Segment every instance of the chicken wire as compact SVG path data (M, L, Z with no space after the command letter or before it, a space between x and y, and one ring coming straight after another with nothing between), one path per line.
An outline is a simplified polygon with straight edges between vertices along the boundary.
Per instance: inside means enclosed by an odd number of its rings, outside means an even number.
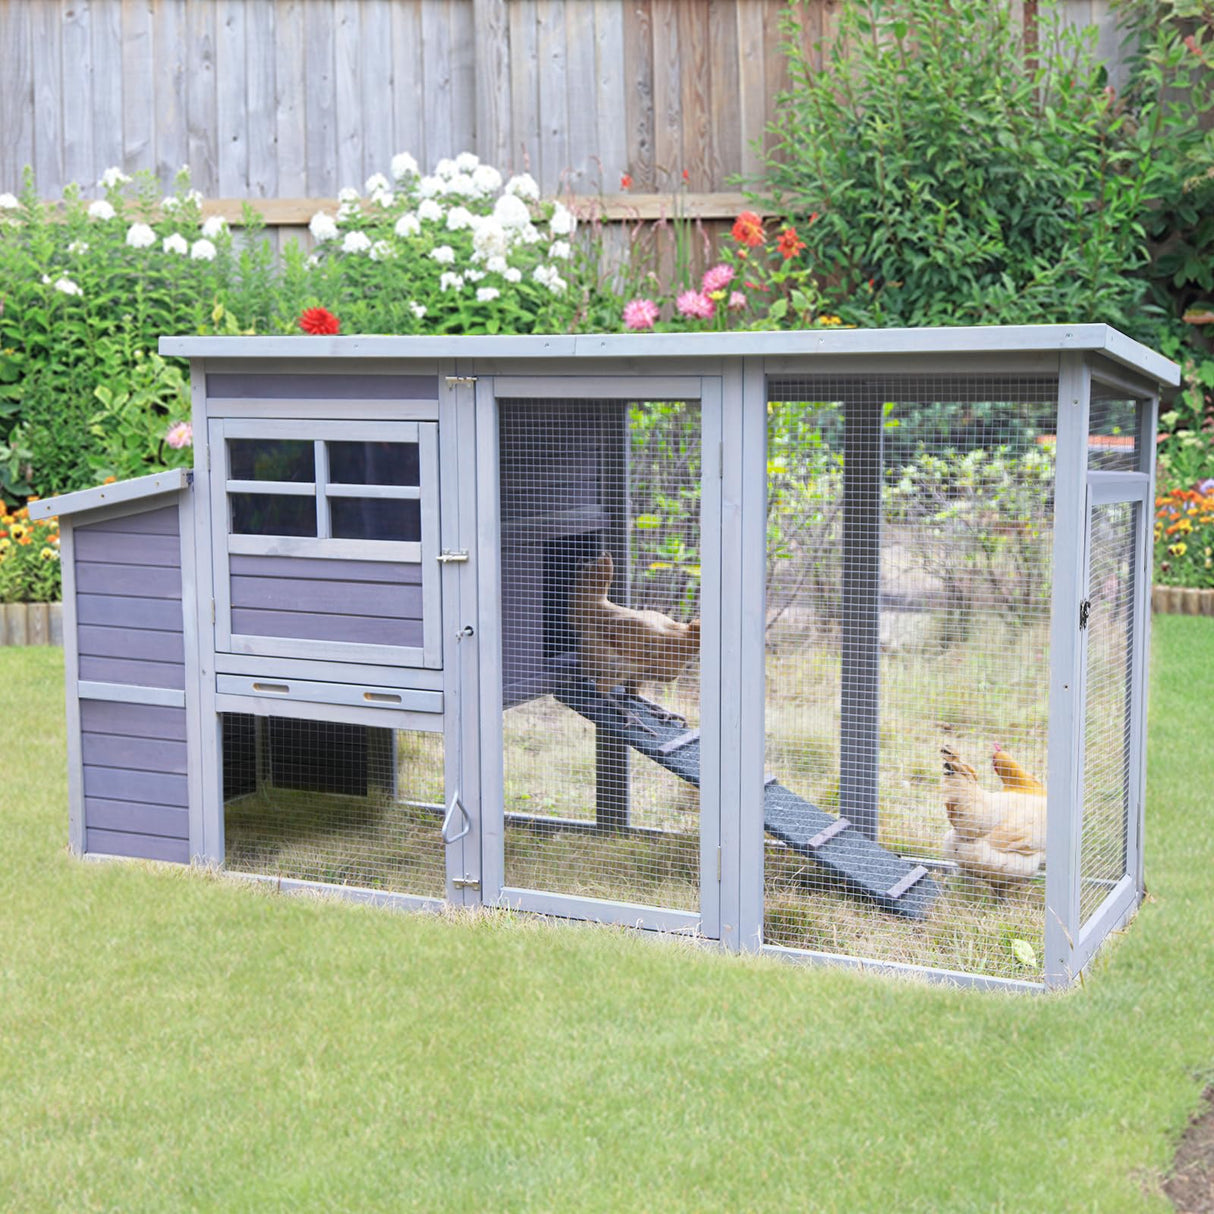
M440 835L443 812L443 737L437 733L230 713L222 716L223 784L226 867L234 871L439 898L445 893L445 857Z
M812 859L769 838L766 850L764 940L778 945L1004 977L1037 979L1043 950L1044 801L1026 789L1007 794L993 762L996 751L1044 784L1046 773L1056 380L965 378L861 380L850 378L774 382L769 387L766 764L772 776L815 809L843 817L887 852L925 867L940 890L922 919L900 914L857 897ZM1040 811L1040 855L1027 863L1033 875L1005 882L948 839L951 827L941 777L943 746L973 767L984 798L1005 798L998 814L1031 834Z
M1131 782L1132 668L1135 586L1135 543L1141 506L1133 501L1094 506L1091 519L1086 660L1082 831L1080 861L1080 920L1085 923L1127 871Z
M501 400L500 404L501 564L503 702L504 880L511 887L679 910L700 909L699 806L694 729L699 723L698 640L689 627L699 613L700 414L698 405L684 402ZM648 613L647 624L669 632L657 650L645 630L625 637L595 604L604 598L621 608ZM683 778L628 746L629 733L649 749L683 739L659 759L683 772Z

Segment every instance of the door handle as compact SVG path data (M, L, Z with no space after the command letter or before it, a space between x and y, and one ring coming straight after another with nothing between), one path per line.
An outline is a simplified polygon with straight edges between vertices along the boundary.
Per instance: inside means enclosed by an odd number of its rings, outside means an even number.
M443 821L440 834L443 842L448 845L464 837L470 833L472 826L471 818L462 804L458 789L453 796ZM448 832L457 811L463 820L463 827L458 833L449 836Z

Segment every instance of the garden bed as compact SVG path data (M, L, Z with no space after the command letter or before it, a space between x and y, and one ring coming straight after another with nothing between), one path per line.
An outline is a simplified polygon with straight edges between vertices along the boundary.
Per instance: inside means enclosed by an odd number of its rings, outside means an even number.
M62 603L50 603L20 603L0 604L0 646L31 646L46 645L63 646Z

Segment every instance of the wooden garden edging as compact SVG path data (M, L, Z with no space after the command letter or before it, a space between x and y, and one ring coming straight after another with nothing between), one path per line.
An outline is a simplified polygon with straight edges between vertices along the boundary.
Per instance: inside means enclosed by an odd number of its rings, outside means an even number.
M1214 616L1214 589L1197 589L1155 585L1152 589L1151 603L1153 612L1163 614L1180 614Z
M46 645L63 646L62 603L51 603L24 603L0 604L0 646L27 646Z

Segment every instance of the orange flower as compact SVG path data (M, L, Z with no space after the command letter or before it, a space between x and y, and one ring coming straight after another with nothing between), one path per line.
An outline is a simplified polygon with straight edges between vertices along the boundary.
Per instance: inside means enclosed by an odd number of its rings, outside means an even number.
M777 247L783 258L787 260L795 256L806 247L805 243L799 239L795 227L790 226L785 229L777 241Z
M762 221L759 215L752 211L743 211L738 215L732 228L732 235L736 242L749 248L754 248L764 243L765 238Z

